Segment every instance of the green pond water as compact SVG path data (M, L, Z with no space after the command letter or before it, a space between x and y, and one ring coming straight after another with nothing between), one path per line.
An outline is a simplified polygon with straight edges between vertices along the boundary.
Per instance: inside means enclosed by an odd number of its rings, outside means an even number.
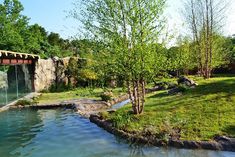
M14 110L0 113L0 157L235 157L235 152L224 152L200 150L187 150L183 149L150 147L145 146L133 145L128 144L125 140L120 139L98 127L94 124L89 122L89 120L81 117L76 113L71 110L56 109L58 110Z

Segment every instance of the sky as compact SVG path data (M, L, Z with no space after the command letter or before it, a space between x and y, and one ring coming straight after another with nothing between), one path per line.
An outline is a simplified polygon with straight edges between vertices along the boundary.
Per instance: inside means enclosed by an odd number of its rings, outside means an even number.
M30 24L34 24L37 23L45 28L49 32L55 32L60 34L64 38L70 38L76 36L79 31L79 24L76 20L67 17L69 12L73 7L73 2L76 0L20 0L24 7L23 15L25 15L30 18ZM184 34L186 29L183 28L187 26L185 26L181 17L180 8L182 8L182 0L168 0L166 12L166 15L168 19L168 27L169 31L175 34ZM232 2L230 10L227 17L227 22L224 28L224 35L230 35L235 34L235 0L231 0ZM4 0L0 0L1 4Z

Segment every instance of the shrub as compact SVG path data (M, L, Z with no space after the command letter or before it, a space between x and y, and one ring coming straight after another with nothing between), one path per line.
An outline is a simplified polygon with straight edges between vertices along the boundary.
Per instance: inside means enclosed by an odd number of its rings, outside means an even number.
M108 119L109 115L110 114L106 111L102 111L104 112L100 112L99 114L102 119Z
M56 83L58 84L55 83L51 85L48 90L45 90L44 93L49 92L53 93L58 92L62 92L67 91L72 89L72 85L71 84L65 85L65 83Z
M108 101L112 99L113 95L112 91L106 91L108 92L103 92L100 96L103 102L104 101Z
M132 117L130 113L126 112L122 113L119 113L115 114L112 118L113 125L117 128L120 129L125 128L126 124L131 123L132 121Z
M168 89L168 85L169 84L165 83L162 85L163 90L164 90Z
M27 106L32 105L32 102L28 100L22 99L24 100L18 100L16 104L14 105L19 106Z

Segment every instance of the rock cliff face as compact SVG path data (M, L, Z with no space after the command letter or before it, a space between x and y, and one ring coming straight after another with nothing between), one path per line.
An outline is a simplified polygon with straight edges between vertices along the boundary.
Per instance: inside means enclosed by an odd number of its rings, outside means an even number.
M38 60L38 61L35 66L35 72L34 83L35 91L38 92L42 91L43 90L48 89L54 84L64 83L66 85L68 82L67 78L65 75L65 70L67 69L68 63L70 58L69 57L60 59L59 58L47 59L48 60L42 59Z
M52 85L55 79L55 65L53 60L51 59L43 60L45 59L39 59L35 66L35 74L34 83L35 91L38 92L42 90L47 89Z

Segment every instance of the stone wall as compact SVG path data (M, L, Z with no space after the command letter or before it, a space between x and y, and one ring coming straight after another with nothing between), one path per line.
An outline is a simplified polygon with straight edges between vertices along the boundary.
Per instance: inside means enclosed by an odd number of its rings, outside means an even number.
M62 83L67 84L67 79L65 75L65 71L66 69L70 58L68 56L67 58L63 58L61 59L57 58L49 59L39 59L35 66L35 72L34 83L35 91L38 92L42 91L43 90L49 89L53 84L57 84Z
M52 85L55 80L55 65L53 60L51 59L43 60L45 59L39 59L35 66L35 74L34 83L35 91L38 92L42 90L47 89Z

